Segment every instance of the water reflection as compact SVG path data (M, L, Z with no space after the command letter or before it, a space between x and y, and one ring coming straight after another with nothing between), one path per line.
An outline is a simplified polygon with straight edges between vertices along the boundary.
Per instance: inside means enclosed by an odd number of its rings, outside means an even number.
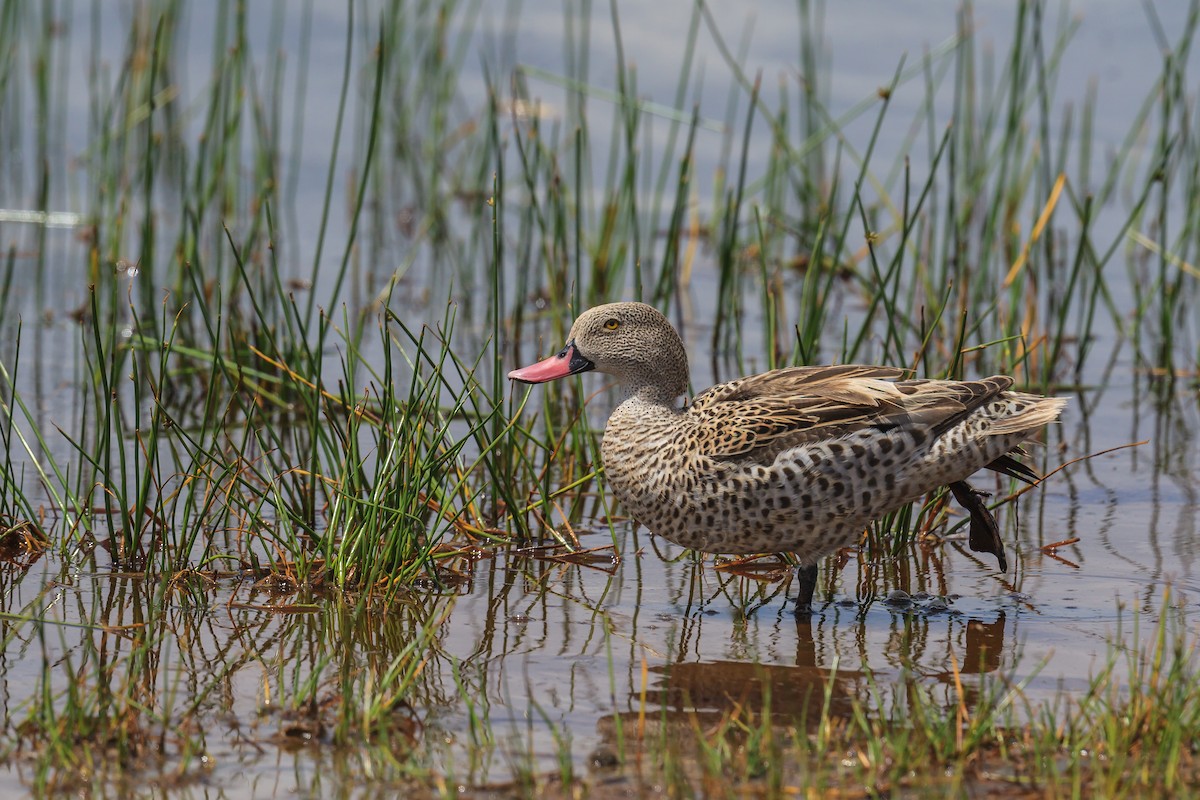
M189 781L211 770L213 762L255 760L274 751L371 741L403 760L420 739L423 716L458 701L458 692L439 670L421 669L451 602L439 597L400 598L390 604L359 605L345 597L269 593L254 589L252 582L188 572L149 581L132 574L87 573L51 558L42 560L42 574L0 567L0 586L3 590L3 712L18 740L29 740L33 756L44 736L107 740L115 750L105 768L117 776L128 770L170 771Z
M821 719L885 718L902 711L915 691L943 706L973 710L988 690L1018 682L1030 700L1057 693L1062 675L1087 676L1106 620L1114 619L1108 600L1075 587L1075 608L1056 607L1049 585L1079 571L1035 550L1021 549L1012 579L1002 579L955 548L916 545L922 552L893 560L850 552L824 565L818 613L797 617L787 599L792 583L790 567L768 559L739 575L619 525L615 551L607 532L582 535L583 545L601 548L582 562L559 559L557 548L500 550L460 565L467 579L445 593L421 592L359 607L353 597L274 590L249 578L185 572L164 580L85 572L47 556L21 569L0 569L8 613L46 618L42 644L33 625L11 627L6 649L5 713L19 725L39 695L107 698L96 722L135 715L142 725L123 729L134 753L205 771L189 754L223 764L253 765L260 782L282 768L293 784L343 763L338 743L373 743L367 757L385 774L418 753L429 768L471 786L519 770L553 771L567 740L574 758L611 755L618 739L640 724L644 735L723 724L733 715L769 713L773 725L814 725ZM1153 606L1153 598L1139 593L1139 606Z
M848 556L842 568L823 572L823 602L817 614L797 617L785 599L792 584L790 568L769 561L750 576L733 574L663 543L655 543L642 531L618 530L622 559L616 568L545 561L517 551L477 564L470 590L458 598L437 638L437 650L426 669L457 686L472 708L446 706L426 720L450 742L441 756L465 771L455 774L470 781L485 779L497 759L529 758L528 768L555 769L566 736L575 756L610 764L619 740L638 725L646 737L714 725L733 714L768 711L779 724L818 723L822 707L832 719L886 716L902 705L908 691L921 691L936 703L973 709L991 674L1005 681L1024 676L1017 620L1035 614L1024 600L955 550L931 555L939 569L918 574ZM490 758L470 757L479 729L491 730ZM976 597L934 593L940 583L986 589Z
M689 662L682 661L651 667L648 672L656 677L644 699L677 712L725 710L734 705L760 710L768 701L773 712L790 717L804 717L817 699L827 695L834 716L849 715L866 696L870 675L862 645L871 640L866 619L860 616L850 630L857 646L844 660L837 639L831 635L832 629L802 617L796 620L796 651L794 664L767 664L722 660ZM923 649L930 641L929 624L912 625L914 618L907 617L889 643L889 649L903 663L909 680L914 676L956 688L964 675L976 675L998 671L1005 648L1006 614L1001 610L993 620L946 617L944 645L934 657ZM640 692L631 694L631 701L643 700ZM859 663L859 668L846 668L843 663ZM953 664L962 665L957 670L948 667Z
M947 611L928 613L918 605L902 613L880 614L864 613L853 602L830 604L822 614L793 618L790 625L772 625L770 637L782 642L790 633L792 650L785 664L781 647L772 651L772 660L692 657L707 634L711 648L714 631L702 630L719 615L698 612L679 621L680 653L666 663L646 665L639 684L631 685L619 709L596 720L597 742L587 754L591 766L602 771L617 764L616 753L628 751L628 741L640 741L642 747L662 748L667 758L684 754L684 761L703 758L703 749L716 737L733 736L742 741L767 724L777 731L770 738L790 742L798 731L819 742L822 726L850 724L850 720L897 719L920 693L938 707L957 708L970 716L996 698L980 676L1015 669L1014 633L1004 608L978 617Z

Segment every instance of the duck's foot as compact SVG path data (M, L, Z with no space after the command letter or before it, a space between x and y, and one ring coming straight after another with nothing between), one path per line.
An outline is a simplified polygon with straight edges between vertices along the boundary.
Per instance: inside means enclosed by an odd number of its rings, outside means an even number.
M816 563L808 565L802 565L797 568L797 574L799 586L799 591L796 601L795 614L800 615L807 615L813 612L812 602L818 580L818 567Z
M987 495L972 488L965 481L956 481L948 485L957 502L970 513L969 546L972 551L994 554L997 558L1001 572L1007 572L1007 561L997 522L983 500Z

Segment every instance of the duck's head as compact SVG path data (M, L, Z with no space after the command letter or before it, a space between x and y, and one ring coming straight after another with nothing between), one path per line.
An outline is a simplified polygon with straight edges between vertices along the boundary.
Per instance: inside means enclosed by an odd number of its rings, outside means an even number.
M575 319L566 344L558 354L535 364L510 372L509 379L529 383L541 383L592 370L612 375L632 393L651 389L672 399L684 393L688 382L687 357L680 336L665 316L651 306L633 301L596 306Z

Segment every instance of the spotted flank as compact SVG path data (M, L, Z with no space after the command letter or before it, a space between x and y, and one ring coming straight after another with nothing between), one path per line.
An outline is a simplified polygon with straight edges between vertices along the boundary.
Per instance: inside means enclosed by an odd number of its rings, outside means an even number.
M995 376L973 381L906 379L905 369L851 365L783 368L714 386L681 407L688 380L687 356L678 333L660 312L642 303L616 303L593 308L576 319L562 352L510 375L514 380L541 382L593 369L616 377L626 396L608 419L601 452L608 483L628 513L655 533L686 547L721 553L793 552L806 565L839 548L857 543L868 523L939 487L948 486L971 515L971 548L996 555L1002 570L1008 565L994 518L964 479L986 467L1032 483L1038 476L1014 457L1021 443L1058 417L1066 400L1011 391L1012 378Z

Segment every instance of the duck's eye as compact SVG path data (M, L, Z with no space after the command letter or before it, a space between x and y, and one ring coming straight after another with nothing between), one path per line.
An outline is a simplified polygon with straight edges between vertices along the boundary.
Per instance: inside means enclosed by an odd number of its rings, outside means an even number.
M607 330L616 330L620 324L618 320L614 318L609 318L604 324L604 328Z

